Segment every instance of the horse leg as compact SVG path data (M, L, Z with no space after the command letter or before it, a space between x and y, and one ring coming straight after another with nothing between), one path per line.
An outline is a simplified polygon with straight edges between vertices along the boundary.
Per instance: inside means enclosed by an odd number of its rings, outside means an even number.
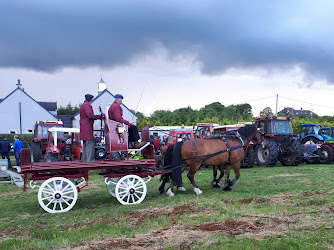
M174 196L173 190L174 184L173 180L171 180L171 184L169 188L168 189L167 188L166 195L170 197Z
M162 182L162 183L159 188L159 192L162 194L166 193L165 192L165 186L168 181L169 183L169 181L171 178L171 173L167 173L163 175L162 175L160 179Z
M220 181L224 175L224 171L223 166L213 166L213 181L211 182L211 186L214 188L220 188L219 181L220 183ZM220 175L217 180L216 176L217 178L217 169L221 170L220 171Z
M183 187L182 178L182 174L181 176L181 186L177 186L177 190L179 191L183 191L183 192L187 190ZM181 174L184 172L185 168L183 169Z
M200 164L192 165L191 164L190 169L187 175L187 176L191 183L194 189L194 192L198 195L199 195L203 193L199 188L196 183L194 179L195 174L199 168L199 166L202 164L198 163Z
M232 185L230 185L231 181L229 180L230 170L230 165L229 165L224 169L226 169L225 182L223 186L223 190L226 191L230 191L232 190L230 186Z
M236 165L238 166L233 166L234 172L235 172L235 176L233 180L231 181L229 181L229 186L233 186L239 178L240 176L240 170L239 172L240 168L240 165Z

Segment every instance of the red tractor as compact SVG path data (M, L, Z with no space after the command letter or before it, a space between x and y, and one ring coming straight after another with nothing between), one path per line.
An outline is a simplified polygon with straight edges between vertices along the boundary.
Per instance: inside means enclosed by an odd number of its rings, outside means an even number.
M277 161L281 162L283 166L297 166L303 162L304 154L300 143L298 139L294 136L291 123L290 117L264 117L262 118L257 118L256 121L257 127L261 129L265 138L264 145L260 145L256 146L255 152L256 158L257 163L261 166L266 166L271 167L276 165Z
M203 138L207 136L211 136L215 127L220 126L220 124L214 123L198 123L195 131L194 136L196 138Z
M48 146L48 143L47 143L49 135L48 129L54 127L63 128L63 123L60 121L37 121L34 127L34 134L31 146L32 161L34 162L38 162L46 157L46 150ZM65 143L66 138L65 140L64 133L62 132L58 132L57 137L59 141L63 141Z
M80 160L82 152L82 146L79 139L79 135L80 129L76 128L71 128L53 127L48 129L49 133L47 141L47 147L45 151L44 159L46 162L57 161L69 161ZM70 134L70 138L65 141L62 139L58 140L58 133L66 133Z

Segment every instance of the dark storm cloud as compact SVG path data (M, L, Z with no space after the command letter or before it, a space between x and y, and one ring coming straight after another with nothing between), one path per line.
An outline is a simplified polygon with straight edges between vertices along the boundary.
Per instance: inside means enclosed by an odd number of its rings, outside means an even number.
M327 80L334 83L333 58L332 33L331 29L333 4L329 1L267 1L263 0L245 1L216 1L212 0L200 1L92 1L23 1L9 0L0 2L1 15L0 20L0 67L15 67L31 69L39 71L52 71L69 66L80 67L99 66L105 67L129 64L132 60L150 52L158 46L163 46L171 57L185 53L193 53L202 67L202 72L209 74L216 74L230 68L247 68L284 69L298 65L307 72L308 77Z

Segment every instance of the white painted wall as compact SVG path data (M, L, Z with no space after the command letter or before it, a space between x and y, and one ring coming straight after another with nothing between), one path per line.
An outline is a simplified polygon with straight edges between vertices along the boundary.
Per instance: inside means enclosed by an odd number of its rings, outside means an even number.
M19 134L21 133L20 128L20 102L21 104L21 114L22 134L27 134L28 130L32 130L36 121L40 120L43 121L56 121L57 119L50 113L42 107L34 100L21 89L17 87L17 89L4 99L0 104L0 116L1 120L0 127L0 133L10 133L10 131L15 131Z

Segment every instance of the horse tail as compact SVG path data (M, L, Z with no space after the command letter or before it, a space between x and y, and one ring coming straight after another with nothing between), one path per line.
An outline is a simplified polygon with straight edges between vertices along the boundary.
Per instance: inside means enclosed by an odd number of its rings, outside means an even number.
M175 145L170 145L163 154L163 169L166 170L171 169L172 167L173 152L174 148ZM165 193L165 187L166 183L170 182L172 173L168 172L162 175L161 176L160 181L162 181L162 183L159 188L159 191L161 194Z
M183 142L178 142L175 146L174 148L172 162L172 181L178 186L176 187L181 187L182 185L182 178L181 173L182 175L181 168L182 159L181 150Z

